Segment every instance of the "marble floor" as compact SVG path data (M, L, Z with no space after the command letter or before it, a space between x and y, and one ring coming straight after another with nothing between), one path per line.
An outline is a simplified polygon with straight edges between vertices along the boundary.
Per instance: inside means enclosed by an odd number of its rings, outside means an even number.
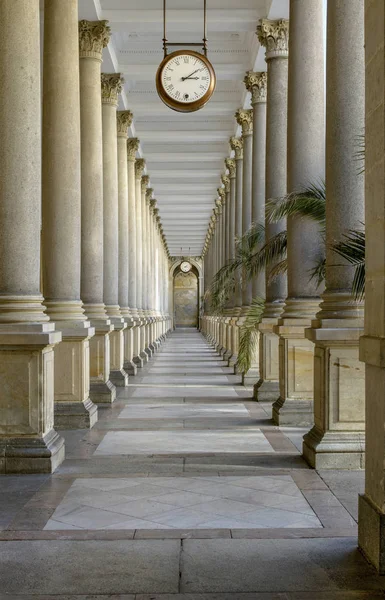
M0 476L0 600L220 600L353 600L385 598L385 579L377 576L357 550L357 498L363 487L363 472L316 471L309 469L300 454L303 429L275 427L271 420L271 403L254 403L248 390L196 330L176 330L126 388L120 388L114 405L99 407L99 419L92 430L65 431L66 460L53 475Z

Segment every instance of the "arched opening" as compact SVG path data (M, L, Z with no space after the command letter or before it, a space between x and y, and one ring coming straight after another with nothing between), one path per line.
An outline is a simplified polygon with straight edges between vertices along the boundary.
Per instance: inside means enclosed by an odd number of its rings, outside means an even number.
M198 274L194 266L189 272L183 272L179 267L175 270L173 279L174 319L175 327L198 327L199 319L199 301Z

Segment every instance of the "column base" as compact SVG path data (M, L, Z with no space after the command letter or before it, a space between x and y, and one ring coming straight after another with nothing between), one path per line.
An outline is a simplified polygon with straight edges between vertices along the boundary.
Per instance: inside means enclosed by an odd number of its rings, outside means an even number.
M136 364L132 361L126 361L123 366L124 370L129 376L133 376L137 375L137 368Z
M65 458L65 451L64 440L55 430L51 430L46 436L40 437L28 437L24 436L4 439L0 439L0 473L5 474L20 474L53 473Z
M260 379L254 386L254 393L253 397L255 401L262 402L275 402L279 396L279 381L265 380Z
M243 374L242 377L242 384L245 386L253 386L253 388L257 381L258 382L260 377L258 368L253 369L252 367L248 372Z
M140 358L142 358L143 362L146 363L149 361L149 355L146 351L146 349L145 349L139 354Z
M83 429L92 428L98 419L98 410L96 405L88 398L85 402L70 402L66 401L60 402L55 402L54 411L54 427L59 430Z
M365 434L351 431L333 431L323 432L315 426L304 436L303 449L303 456L310 466L317 469L363 469L365 466Z
M151 347L149 346L147 346L144 351L148 356L149 359L151 359L154 353Z
M133 358L133 360L134 364L138 367L136 368L143 368L146 361L141 357L143 356L137 356Z
M120 387L125 387L128 385L128 381L129 377L127 372L123 368L119 370L111 370L110 372L109 379L115 386Z
M292 426L303 427L312 426L314 422L313 407L313 402L310 400L299 400L279 397L274 403L272 409L272 416L274 423L280 426Z
M114 402L116 398L116 388L110 380L104 381L90 381L90 397L92 401L96 404L110 404Z
M358 544L359 548L369 562L373 565L380 575L385 575L385 514L379 511L378 507L365 495L359 495L359 508L358 531Z

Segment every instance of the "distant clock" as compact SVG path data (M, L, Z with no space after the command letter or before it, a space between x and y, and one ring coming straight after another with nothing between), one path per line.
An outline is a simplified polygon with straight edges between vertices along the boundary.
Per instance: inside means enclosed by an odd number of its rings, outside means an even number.
M211 97L215 89L216 81L215 71L207 57L203 54L190 50L179 50L168 55L164 58L158 69L156 77L156 85L158 93L163 102L173 110L181 112L193 112L198 110L204 106Z
M192 266L189 262L185 261L181 263L180 267L181 271L185 273L189 272L192 268Z

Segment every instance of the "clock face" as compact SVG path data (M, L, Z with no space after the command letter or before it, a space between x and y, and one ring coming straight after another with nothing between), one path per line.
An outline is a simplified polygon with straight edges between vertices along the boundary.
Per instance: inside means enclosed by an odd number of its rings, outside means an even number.
M192 266L189 262L185 261L186 262L182 262L180 266L181 271L186 273L190 271L192 267Z
M215 88L215 74L211 64L205 56L193 51L177 51L167 56L160 65L157 75L157 86L158 92L161 98L169 107L182 112L190 112L198 109L204 106L211 96Z

